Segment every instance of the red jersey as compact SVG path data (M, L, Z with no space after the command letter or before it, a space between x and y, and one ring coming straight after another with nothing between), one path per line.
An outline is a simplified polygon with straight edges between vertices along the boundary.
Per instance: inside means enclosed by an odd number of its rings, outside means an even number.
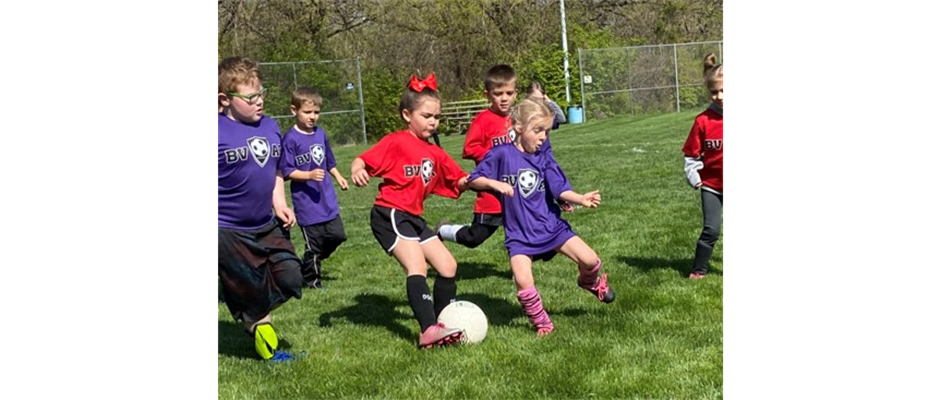
M719 192L723 192L723 113L709 107L695 118L692 128L682 150L686 157L700 159L704 165L698 172L703 186L713 189Z
M366 165L365 170L371 176L382 177L383 181L378 188L379 192L374 204L380 206L402 210L419 217L423 212L423 202L432 193L442 197L459 198L458 181L467 175L453 159L439 147L418 138L406 130L388 134L370 149L359 155Z
M494 145L508 143L514 141L509 133L511 126L511 119L509 115L500 116L488 108L477 115L471 123L466 135L462 158L474 160L477 166L481 162L487 153ZM495 195L485 192L477 192L477 197L474 208L474 213L498 214L502 212L499 200Z

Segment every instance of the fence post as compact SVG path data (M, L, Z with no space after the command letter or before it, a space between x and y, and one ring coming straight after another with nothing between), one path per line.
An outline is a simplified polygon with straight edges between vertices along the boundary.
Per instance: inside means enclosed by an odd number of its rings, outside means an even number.
M674 55L674 66L675 76L676 98L676 102L677 112L681 112L680 98L679 91L679 77L678 68L677 45L673 43Z
M364 114L364 105L362 83L361 73L360 58L358 55L356 58L358 84L360 107L360 111L362 130L362 136L363 144L367 144L366 124Z
M298 83L296 71L296 62L293 62L291 63L293 75L294 89L295 91L298 87Z
M581 90L582 121L587 122L587 115L586 100L584 92L584 74L582 62L582 55L581 48L578 48L579 79ZM570 108L570 102L569 105Z

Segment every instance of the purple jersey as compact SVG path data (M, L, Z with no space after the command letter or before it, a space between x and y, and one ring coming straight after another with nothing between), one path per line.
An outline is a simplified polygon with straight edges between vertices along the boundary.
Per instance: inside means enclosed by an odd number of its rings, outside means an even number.
M272 200L278 162L281 151L280 127L271 119L265 116L255 124L250 125L229 119L225 114L219 114L218 147L219 180L218 195L218 227L238 229L257 229L270 222L274 217Z
M329 221L339 216L339 207L332 177L328 172L337 165L325 131L320 127L315 127L312 134L304 133L293 127L285 133L283 140L283 156L280 160L280 168L285 178L295 170L304 171L310 171L316 169L325 169L325 175L323 181L291 181L291 195L298 223L302 226L306 226Z
M513 197L497 195L502 205L505 234L505 245L511 257L520 254L534 256L551 251L559 247L575 235L570 226L560 215L561 211L554 200L562 193L573 189L557 163L550 153L540 151L535 154L525 153L511 144L493 147L469 177L468 182L481 177L502 181L511 184L515 193Z

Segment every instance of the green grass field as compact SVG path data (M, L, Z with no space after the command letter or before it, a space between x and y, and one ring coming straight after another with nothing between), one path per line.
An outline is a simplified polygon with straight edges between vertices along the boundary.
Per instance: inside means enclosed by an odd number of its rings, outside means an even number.
M379 179L374 179L368 188L354 188L338 193L348 239L323 265L328 290L305 289L303 300L291 300L272 315L284 350L308 355L290 363L276 364L261 361L254 353L252 341L233 320L224 304L218 307L219 399L722 399L723 366L722 313L722 240L716 246L708 278L696 281L686 279L701 226L700 195L684 182L681 149L697 111L565 125L551 134L554 153L576 191L601 190L602 206L564 214L574 229L601 257L617 300L606 306L576 285L576 264L563 256L533 265L536 283L557 330L546 338L537 338L516 299L501 230L476 250L447 243L458 262L458 298L480 305L491 322L486 340L478 344L421 351L416 349L418 327L406 300L405 275L395 260L385 254L374 239L369 226L369 215ZM426 201L424 219L432 226L440 219L469 223L475 194L467 192L458 201L433 196ZM360 146L333 149L340 169L348 179L350 161L367 148ZM464 136L442 137L442 146L470 173L473 163L459 158ZM300 256L304 248L296 226L292 238Z

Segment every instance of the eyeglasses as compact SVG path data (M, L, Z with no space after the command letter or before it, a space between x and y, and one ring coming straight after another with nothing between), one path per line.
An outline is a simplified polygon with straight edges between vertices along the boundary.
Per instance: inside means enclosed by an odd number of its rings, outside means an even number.
M246 100L249 104L253 105L264 99L265 95L266 97L267 89L263 87L260 92L252 94L246 95L238 93L232 92L228 92L227 94L234 97L238 97Z

